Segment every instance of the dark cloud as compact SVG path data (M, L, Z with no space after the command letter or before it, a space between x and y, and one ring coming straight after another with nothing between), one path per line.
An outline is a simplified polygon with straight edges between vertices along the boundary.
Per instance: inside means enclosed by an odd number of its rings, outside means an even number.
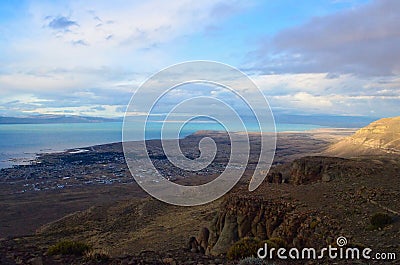
M258 60L257 67L266 72L320 72L343 73L352 73L366 75L388 75L400 73L400 33L399 29L400 13L400 1L388 0L376 0L370 3L358 7L322 17L315 17L303 25L285 30L276 35L268 44L264 44L254 55L254 59Z
M58 30L67 30L72 26L79 26L77 22L73 21L66 17L62 16L54 18L49 22L48 26L53 29Z
M102 106L98 106L90 108L93 110L102 111L106 110L106 108Z
M83 40L75 40L77 41L72 41L73 46L74 45L77 45L88 46L88 43Z
M214 5L211 11L211 15L219 18L223 17L227 17L237 12L238 12L239 6L238 8L238 3L234 1L230 2L232 3L226 2L221 2Z
M99 22L103 22L101 18L97 16L94 16L93 19L99 21Z
M11 112L13 113L16 112L31 111L36 109L39 107L44 106L44 102L43 102L39 100L38 101L33 103L31 102L24 102L20 100L13 100L15 101L11 101L3 103L2 104L2 108L6 109Z

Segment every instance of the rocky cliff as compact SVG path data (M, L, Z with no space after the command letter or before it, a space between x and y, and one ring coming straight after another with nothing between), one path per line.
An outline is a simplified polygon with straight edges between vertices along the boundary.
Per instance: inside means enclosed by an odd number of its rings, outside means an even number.
M297 185L309 184L319 182L329 182L335 179L352 178L363 175L366 176L370 176L379 173L379 169L367 162L336 157L316 156L306 156L285 164L273 167L267 176L266 181L269 183L287 183Z
M313 156L307 156L279 166L273 167L266 180L269 184L264 185L253 195L243 191L238 191L225 199L209 228L208 253L218 255L226 253L233 244L243 238L257 238L261 240L276 240L285 242L286 246L299 248L310 247L316 247L334 243L334 239L342 233L344 213L336 208L350 209L356 206L337 206L349 203L361 204L365 199L354 190L355 181L362 179L372 180L376 176L381 177L384 171L381 163L366 160L348 159L335 157ZM354 217L354 224L358 225L364 217ZM352 188L344 197L344 190L348 189L347 184ZM331 213L322 212L321 208ZM355 202L356 197L360 200Z
M222 204L221 209L215 217L210 228L210 235L208 243L208 253L215 255L226 253L231 245L240 239L247 237L255 237L261 240L265 240L273 238L279 238L288 246L298 247L315 246L332 243L335 236L333 233L339 230L339 225L325 216L318 216L317 212L310 211L298 210L299 205L294 202L280 201L269 201L257 196L231 196Z

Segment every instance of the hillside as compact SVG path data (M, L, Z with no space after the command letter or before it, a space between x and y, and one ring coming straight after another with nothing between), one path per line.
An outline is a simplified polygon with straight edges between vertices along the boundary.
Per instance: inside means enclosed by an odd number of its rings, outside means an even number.
M378 120L359 130L353 135L345 138L337 143L330 146L324 153L330 155L344 157L349 157L361 155L371 155L394 154L400 154L400 116L397 117L385 118Z

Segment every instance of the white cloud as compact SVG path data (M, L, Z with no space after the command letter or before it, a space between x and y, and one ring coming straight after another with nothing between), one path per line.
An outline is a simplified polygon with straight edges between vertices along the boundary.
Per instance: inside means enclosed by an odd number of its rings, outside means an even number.
M345 115L364 115L393 116L398 115L398 107L400 100L400 79L396 76L372 77L364 77L348 74L344 75L332 76L326 73L306 73L302 74L260 75L250 76L264 93L273 109L299 113L325 113Z
M298 107L304 109L328 108L332 107L333 104L330 98L332 97L324 96L315 96L306 92L299 92L293 95L277 96L273 97L273 98L284 102L288 102L290 104L295 107Z
M31 114L44 114L65 115L71 115L71 114L83 116L94 116L111 118L120 117L124 115L117 109L124 106L112 105L103 105L95 107L91 106L69 107L57 108L59 107L44 107L40 108L40 107L34 109L28 110L23 110L22 113Z
M12 29L5 31L3 38L8 41L0 43L4 53L4 59L0 64L2 68L0 75L1 98L22 97L34 94L36 98L53 100L58 97L60 101L70 97L90 97L94 102L96 97L103 102L107 95L112 102L114 97L122 96L128 104L127 93L132 91L152 73L174 62L179 38L200 32L211 26L217 24L231 13L240 10L240 6L246 5L244 1L225 2L225 0L209 1L164 1L160 0L140 1L101 1L91 2L82 0L58 2L48 1L29 1L23 19L9 23ZM223 14L219 16L221 4L226 7ZM106 95L105 90L115 91ZM229 5L236 8L229 9Z

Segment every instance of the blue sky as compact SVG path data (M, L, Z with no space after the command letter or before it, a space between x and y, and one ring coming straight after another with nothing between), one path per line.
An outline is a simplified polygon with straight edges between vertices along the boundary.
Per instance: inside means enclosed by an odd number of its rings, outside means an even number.
M308 114L360 115L379 117L398 115L400 98L400 37L398 26L400 19L400 2L394 0L364 1L340 0L314 1L248 1L163 1L159 0L141 1L2 1L0 7L0 116L17 116L35 114L69 114L114 117L122 115L134 90L154 73L170 65L190 60L212 60L232 65L250 76L264 93L275 113Z

